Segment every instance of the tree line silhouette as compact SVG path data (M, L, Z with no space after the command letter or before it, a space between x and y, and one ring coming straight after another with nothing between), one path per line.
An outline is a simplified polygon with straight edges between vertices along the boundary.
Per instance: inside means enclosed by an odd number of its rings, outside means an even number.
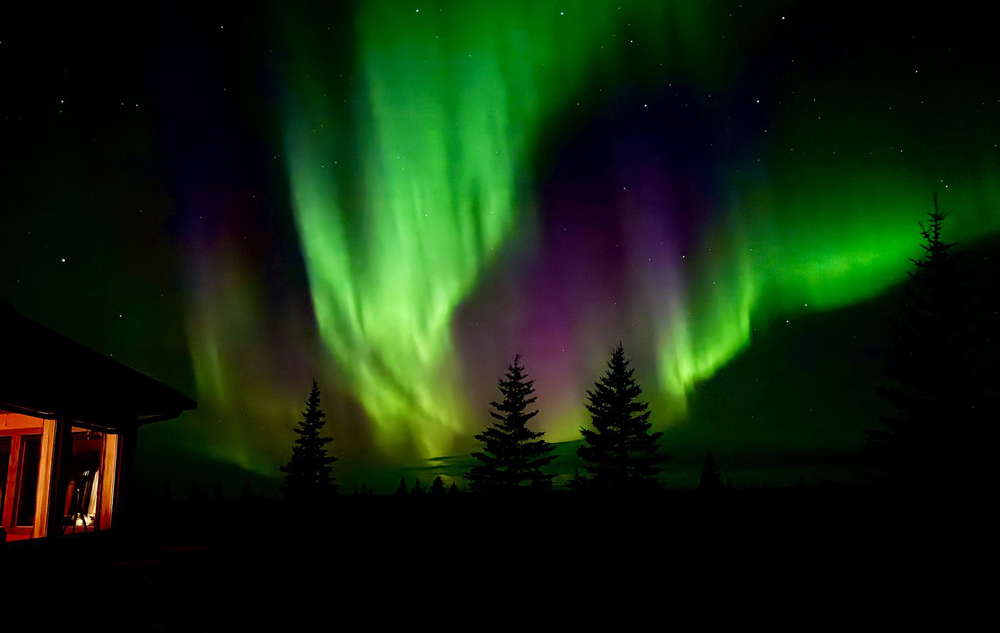
M649 492L663 487L659 479L660 465L672 457L659 454L661 432L652 432L648 404L640 399L642 390L626 357L623 345L619 343L612 352L606 372L587 393L587 408L591 415L592 428L580 428L584 443L576 450L589 474L575 477L569 487L579 491L626 494ZM535 402L533 382L525 372L520 355L516 356L498 385L503 399L489 403L494 423L475 436L483 447L470 455L476 462L464 476L473 492L488 494L508 494L523 490L550 491L555 474L545 471L555 458L551 453L555 447L543 439L545 432L528 429L527 423L539 412L526 410ZM292 500L316 500L332 497L339 488L331 466L338 459L328 454L327 445L333 440L320 434L326 417L321 409L319 388L315 380L302 419L295 428L297 435L291 459L279 469L285 475L281 495ZM418 477L409 489L404 477L395 493L399 497L409 496L457 494L459 489L454 481L446 494L443 480L439 475L425 492Z
M587 393L586 409L590 412L592 428L580 428L584 443L576 450L589 474L575 477L571 482L571 488L580 491L626 494L652 491L662 486L658 479L661 464L672 457L658 454L662 432L651 432L649 405L640 399L642 392L620 342L613 351L606 372ZM543 470L556 458L551 453L553 446L543 439L544 432L529 430L526 425L539 411L525 412L527 406L535 402L533 384L526 376L518 354L504 377L498 381L503 401L489 403L496 410L489 412L496 422L475 438L483 443L483 449L471 455L478 461L465 476L474 492L509 493L520 489L549 490L554 475Z
M965 256L942 238L944 219L936 198L926 226L920 225L922 257L911 260L914 266L904 287L904 301L892 323L892 338L886 374L889 384L877 386L875 392L891 405L895 413L880 417L881 427L865 431L870 460L877 483L895 489L938 490L985 485L996 445L998 412L995 386L979 371L984 345L996 327L996 318L977 318L985 312L976 302L976 290L967 287L961 266ZM568 482L571 490L585 494L634 495L661 490L661 465L673 458L660 453L662 432L653 432L649 408L621 342L613 349L605 372L585 394L591 424L580 429L582 441L575 454L583 461L585 474L578 473ZM463 476L472 492L487 495L527 494L552 490L554 446L544 439L545 432L528 428L536 414L534 388L518 353L499 382L500 400L490 402L492 423L473 437L482 444L471 456L475 462ZM336 495L339 485L331 473L335 458L326 451L331 439L320 435L325 421L317 385L314 380L289 462L280 468L285 477L280 494L289 499L323 499ZM446 492L444 480L438 475L426 491L418 478L409 486L402 478L395 494L400 498L452 496L460 492L454 481ZM707 491L732 489L731 480L724 487L715 457L708 453L698 487ZM363 487L362 496L373 494L371 488Z

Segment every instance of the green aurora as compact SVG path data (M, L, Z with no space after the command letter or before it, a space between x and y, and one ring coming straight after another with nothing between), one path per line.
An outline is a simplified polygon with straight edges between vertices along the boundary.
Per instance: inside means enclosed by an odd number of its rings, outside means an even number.
M456 435L466 434L467 405L457 387L451 317L512 234L531 226L532 205L528 160L541 126L582 89L594 71L615 72L612 53L595 69L595 49L615 47L609 27L633 14L633 3L581 4L567 14L536 2L428 4L418 11L409 2L365 3L358 18L357 88L348 95L346 108L333 106L321 70L326 62L312 50L296 50L286 109L286 153L296 215L309 272L317 321L329 349L350 373L350 379L376 426L379 442L388 450L413 441L425 456L445 453ZM681 56L699 60L689 35L703 30L703 17L692 2L638 13L647 21L641 35L655 48L668 41L655 35L663 31L686 35L680 43ZM342 161L359 165L348 173L362 180L356 187L344 182Z
M936 193L947 218L944 236L970 250L969 266L985 269L983 302L992 301L1000 219L1000 51L988 11L978 4L930 11L875 0L824 3L723 0L312 1L251 0L238 8L153 2L139 14L88 5L0 24L0 60L12 98L0 102L0 138L6 151L0 231L7 238L0 297L30 318L187 393L199 409L140 433L148 486L154 493L182 460L202 482L272 485L289 456L294 426L314 378L320 386L341 482L393 490L400 476L460 478L502 371L519 352L538 392L536 425L557 446L560 481L573 471L573 445L588 420L584 399L619 340L625 346L672 461L665 478L675 485L694 480L709 449L740 485L763 481L773 461L795 482L799 463L845 472L865 442L862 430L877 423L888 325L919 247L919 227Z
M284 103L285 153L294 209L320 334L373 422L376 441L387 452L413 445L423 457L445 454L470 431L471 410L463 394L453 332L453 316L491 266L502 266L508 240L524 243L537 229L532 160L545 126L572 113L584 93L590 105L630 81L653 86L677 80L728 108L727 86L738 82L742 50L721 44L724 15L701 2L628 2L545 3L523 2L494 3L375 2L362 4L357 16L347 90L338 90L324 48L301 22L287 26L293 38ZM909 129L921 120L919 109L892 96L872 97L846 82L809 86L816 107L779 112L759 140L719 162L712 194L720 210L711 233L696 242L685 276L666 269L639 271L644 305L659 306L651 334L657 350L654 379L675 406L659 420L682 418L685 395L750 343L752 324L763 315L835 308L875 296L901 280L916 249L915 225L934 188L942 190L944 204L955 216L954 239L966 240L995 231L1000 224L998 188L995 152L973 155L912 138ZM581 420L569 415L555 436L568 436ZM761 11L747 21L775 20L775 11ZM887 118L893 103L906 110L905 117ZM940 182L964 192L954 197ZM963 183L961 174L983 175ZM609 341L593 341L598 353Z

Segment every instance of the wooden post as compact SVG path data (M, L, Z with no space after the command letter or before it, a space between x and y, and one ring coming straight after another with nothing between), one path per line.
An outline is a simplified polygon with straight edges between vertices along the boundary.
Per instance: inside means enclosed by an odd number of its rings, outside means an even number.
M16 508L19 503L17 497L17 493L19 480L22 438L20 434L12 435L11 450L9 460L9 467L12 474L7 481L4 499L3 515L0 519L0 526L12 527L15 523L16 513Z
M48 536L55 537L62 534L61 515L61 506L58 497L65 471L64 463L68 460L72 447L71 421L65 420L57 420L43 419L38 481L36 491L36 503L32 538L39 538Z
M115 482L118 471L118 461L117 457L119 448L120 434L104 434L103 454L101 462L98 518L97 523L100 530L111 528L113 516L115 492Z

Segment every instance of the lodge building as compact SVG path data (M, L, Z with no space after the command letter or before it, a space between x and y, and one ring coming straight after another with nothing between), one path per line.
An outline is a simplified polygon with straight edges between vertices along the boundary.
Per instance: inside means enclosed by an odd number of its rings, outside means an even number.
M137 429L144 424L176 418L185 410L194 410L196 403L172 388L54 332L16 312L10 305L0 301L0 538L9 541L97 531L128 524L128 500L134 489Z

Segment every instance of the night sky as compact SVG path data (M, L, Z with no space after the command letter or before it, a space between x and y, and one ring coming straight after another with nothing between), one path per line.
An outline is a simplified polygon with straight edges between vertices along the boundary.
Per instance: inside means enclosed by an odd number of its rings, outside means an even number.
M199 476L273 486L314 376L322 389L340 480L347 487L374 481L386 492L402 471L425 479L461 473L505 367L520 353L537 390L538 424L568 457L587 418L583 399L621 339L672 456L664 477L674 485L692 484L708 449L737 484L850 478L864 429L877 425L885 334L934 192L948 217L945 238L983 250L1000 230L1000 53L992 21L958 2L915 13L894 2L545 1L409 2L170 3L122 12L91 7L0 18L0 237L0 295L25 315L196 397L199 410L142 430L140 452L147 486ZM555 464L570 474L576 463L566 456Z

